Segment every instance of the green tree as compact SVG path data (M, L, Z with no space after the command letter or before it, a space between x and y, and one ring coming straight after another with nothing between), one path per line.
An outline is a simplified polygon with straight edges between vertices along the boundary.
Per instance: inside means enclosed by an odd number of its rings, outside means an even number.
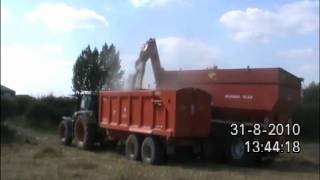
M293 118L294 121L299 123L301 127L301 134L303 138L310 140L318 140L319 138L319 123L320 125L319 116L319 83L316 83L312 82L306 87L302 89L303 94L302 101L299 107L294 111Z
M105 43L103 46L99 56L99 64L101 72L101 77L100 86L101 88L110 89L117 89L121 88L123 84L121 80L124 72L125 71L121 70L121 64L120 66L121 61L119 57L119 50L118 52L113 44L109 46Z
M303 102L307 104L311 104L318 105L319 103L319 85L320 83L311 82L304 90L303 88Z
M96 91L102 89L102 88L107 89L117 89L121 88L122 84L121 80L124 72L121 69L119 54L114 45L108 46L105 42L100 53L97 49L91 50L90 46L84 49L79 56L76 61L73 68L72 89L78 98L82 91Z
M77 96L83 91L95 91L99 89L100 73L98 61L99 52L96 48L92 51L89 45L87 48L82 51L80 55L77 59L74 65L73 70L72 88L76 96Z

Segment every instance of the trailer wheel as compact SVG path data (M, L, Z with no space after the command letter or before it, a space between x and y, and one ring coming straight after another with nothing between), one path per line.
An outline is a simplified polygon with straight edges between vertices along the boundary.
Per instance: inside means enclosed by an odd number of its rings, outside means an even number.
M84 116L78 116L77 120L76 121L74 131L76 143L77 147L87 150L92 149L92 148L94 144L95 138L96 124L91 122L88 122Z
M138 135L132 134L130 135L129 135L126 141L125 146L125 151L126 157L130 160L136 160L134 161L140 160L141 157L140 154L141 139Z
M256 155L253 153L247 152L245 146L246 137L231 137L231 138L229 141L229 145L227 148L227 156L229 160L232 164L239 165L249 165L254 163L255 161L256 163Z
M271 153L266 153L259 156L258 161L260 163L264 165L269 165L273 163L278 155L280 154L275 152L269 152Z
M65 145L70 145L72 141L72 122L70 120L66 120L66 119L61 121L58 127L58 131L60 143L64 144Z
M159 140L154 137L146 137L142 143L141 152L142 161L149 164L159 164L163 158L164 153L163 148L160 143Z

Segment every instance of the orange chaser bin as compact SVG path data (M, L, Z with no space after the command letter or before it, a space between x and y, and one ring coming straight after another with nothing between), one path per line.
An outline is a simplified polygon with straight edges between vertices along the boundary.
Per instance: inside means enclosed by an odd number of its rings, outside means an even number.
M168 139L175 138L185 138L208 137L210 130L210 119L211 115L210 110L210 106L211 98L209 94L199 89L187 88L176 90L152 90L130 91L101 91L99 95L99 127L107 129L108 135L118 140L126 138L129 134L136 133L150 135L156 135L164 137Z

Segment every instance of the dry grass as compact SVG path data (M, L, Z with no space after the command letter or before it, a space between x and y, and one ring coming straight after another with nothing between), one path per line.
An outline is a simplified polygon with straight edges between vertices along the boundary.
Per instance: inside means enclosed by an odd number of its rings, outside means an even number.
M46 134L39 134L28 130L27 133L35 137L37 143L12 143L1 146L1 179L25 179L29 180L44 179L92 179L137 180L154 179L175 180L198 179L280 179L284 180L305 179L319 179L319 144L310 143L303 145L301 154L286 154L281 156L273 165L269 166L251 167L237 167L206 162L194 158L186 159L170 159L164 165L158 166L154 166L146 165L140 162L136 162L128 161L119 151L104 151L98 150L91 152L80 150L74 147L68 147L60 145L54 135Z

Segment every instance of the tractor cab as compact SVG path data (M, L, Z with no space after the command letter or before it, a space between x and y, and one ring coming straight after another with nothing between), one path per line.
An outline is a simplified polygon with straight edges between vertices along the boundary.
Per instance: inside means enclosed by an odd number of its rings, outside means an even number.
M79 115L88 115L95 119L97 119L98 111L98 92L86 91L81 94L81 98L79 100L78 105L77 112L74 113L73 118L75 121Z
M97 95L89 94L86 94L82 95L80 103L80 109L78 110L87 110L91 111L96 109L94 108L98 106L96 106L97 102Z
M87 91L81 94L81 98L78 105L79 108L77 109L80 111L96 111L97 105L97 99L98 101L97 95L98 97L97 93L89 91Z

